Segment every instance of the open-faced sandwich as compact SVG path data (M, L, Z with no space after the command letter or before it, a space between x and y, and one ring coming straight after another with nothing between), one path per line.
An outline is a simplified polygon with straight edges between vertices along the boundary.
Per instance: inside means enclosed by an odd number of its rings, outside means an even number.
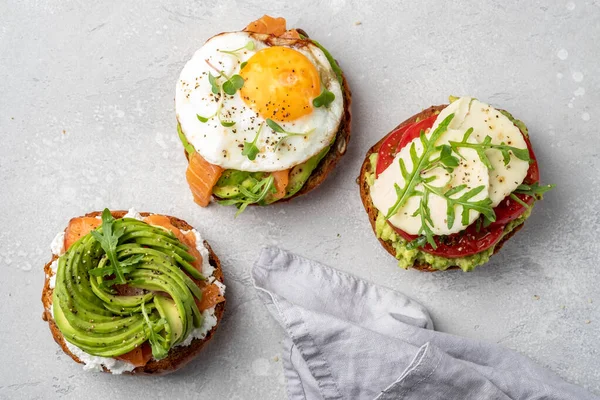
M53 258L45 267L46 278L42 295L44 309L43 318L48 322L54 339L71 358L89 370L100 370L116 374L162 374L174 371L192 359L212 337L223 314L225 305L223 276L218 258L196 230L184 221L170 216L137 212L132 209L128 211L102 211L71 219L65 231L58 234L52 244Z
M467 272L487 262L522 225L529 216L535 203L552 185L541 186L539 171L526 126L509 113L468 97L452 98L449 105L433 106L406 120L369 150L362 166L359 182L362 200L377 238L387 251L398 259L401 267L432 271L438 271L458 267Z
M335 60L327 50L300 29L287 30L285 19L265 16L246 27L243 31L222 33L210 38L193 56L183 69L176 86L176 113L179 134L189 162L186 177L196 203L205 208L213 196L220 204L236 206L241 213L248 205L266 205L287 200L311 191L322 182L345 152L350 133L350 91L343 73Z

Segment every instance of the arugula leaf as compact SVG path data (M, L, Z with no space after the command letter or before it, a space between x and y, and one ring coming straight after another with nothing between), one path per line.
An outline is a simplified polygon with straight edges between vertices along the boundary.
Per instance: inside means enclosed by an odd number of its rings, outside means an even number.
M109 209L105 208L102 213L102 233L96 230L90 232L94 238L98 241L105 252L114 270L116 276L115 280L117 284L122 284L126 283L120 262L119 262L116 249L118 244L118 240L124 233L124 226L114 232L113 227L114 219Z
M208 78L211 85L211 90L213 94L219 94L220 92L220 88L216 80L218 78L214 76L209 72Z
M120 261L121 266L124 267L133 266L137 264L143 259L144 255L145 254L138 254L130 257L124 260Z
M430 161L430 163L421 173L425 173L441 166L444 169L449 172L453 172L454 168L458 167L459 163L458 157L452 155L453 151L449 145L444 144L444 145L439 146L435 149L440 151L440 155L435 159Z
M323 85L320 95L313 99L313 106L318 108L319 107L328 107L335 99L335 94L331 92Z
M238 90L242 88L244 83L244 79L239 75L235 74L237 75L234 75L226 81L224 82L222 87L224 92L229 95L234 95L237 91Z
M255 160L256 157L259 152L259 148L255 145L260 135L262 128L264 124L265 123L261 124L257 132L253 141L251 142L244 141L242 155L247 157L251 161Z
M430 227L434 225L430 215L430 209L428 204L429 192L424 192L421 198L418 208L413 215L413 218L420 214L421 220L421 227L418 233L423 235L428 243L435 249L438 247L434 239L434 234Z
M150 320L145 307L145 302L142 302L141 306L141 310L145 321L149 329L149 340L152 351L152 354L155 359L158 360L165 358L168 354L169 348L162 343L165 339L155 332L154 327L157 325L163 325L167 323L166 319L161 319L154 323Z
M530 209L531 207L531 206L522 200L517 196L513 193L511 193L509 197L518 203L523 206L527 209Z
M407 250L412 250L421 247L425 246L428 242L426 236L419 236L419 237L410 242L406 245Z
M478 212L483 215L488 221L493 222L496 218L492 205L491 199L487 198L477 201L472 202L471 199L485 189L484 185L479 186L469 190L461 196L456 198L451 197L466 189L466 185L459 185L444 192L443 188L433 186L428 183L423 183L425 192L430 192L439 196L445 199L447 203L447 225L449 229L453 226L455 218L455 206L462 206L463 210L461 216L461 223L465 226L469 224L469 218L471 210Z
M531 185L523 184L518 186L514 193L528 195L534 197L540 198L543 194L556 187L554 184L541 186L539 185L539 181Z
M126 259L120 261L120 267L122 272L125 273L133 272L135 270L135 266L143 259L144 255L142 254L138 254ZM105 276L114 274L116 272L114 267L110 264L109 266L100 268L96 268L89 270L89 274L93 276Z
M445 144L445 145L440 146L441 150L439 158L440 162L446 167L450 169L450 173L455 167L458 167L459 163L459 162L458 158L452 155L452 150L450 146Z
M429 163L429 158L436 149L435 143L443 133L445 133L450 123L454 117L454 114L449 114L438 126L429 139L426 138L425 133L421 130L420 138L423 148L423 152L421 156L417 156L414 141L411 145L410 152L412 163L412 169L409 173L402 158L399 159L400 169L406 185L402 188L395 184L395 188L397 196L397 200L389 209L385 217L386 221L397 213L400 208L404 206L410 197L417 195L416 186L424 181L421 172Z
M247 62L242 62L240 65L240 70L244 68L247 64Z
M429 194L434 194L447 200L447 225L449 229L454 225L455 217L455 206L459 205L463 207L461 223L466 226L469 222L469 214L471 209L481 213L487 221L491 222L495 221L495 214L493 210L492 203L489 198L474 202L468 201L485 189L484 185L477 187L466 192L460 197L455 199L451 197L466 189L467 185L463 184L450 189L444 192L442 188L432 186L425 180L423 184L424 189L418 209L414 212L413 217L421 215L421 226L418 238L408 243L407 248L412 249L425 246L428 242L434 250L438 247L435 241L435 236L432 230L433 224L430 214L430 209L428 203ZM482 220L478 219L479 223Z
M462 140L459 142L453 141L449 141L451 149L460 155L458 151L459 148L470 148L475 150L481 160L488 169L492 170L493 168L490 161L485 152L490 149L494 149L500 151L503 157L504 165L509 165L511 158L511 153L517 158L524 161L531 162L531 160L528 149L522 149L506 145L503 141L500 145L492 144L492 138L487 135L481 143L470 143L468 140L473 131L473 128L469 128L465 133Z
M244 197L235 198L217 201L220 205L235 205L238 209L236 217L240 214L251 204L261 204L267 197L271 193L275 193L274 178L271 174L257 182L252 188L248 189L240 185L240 191Z

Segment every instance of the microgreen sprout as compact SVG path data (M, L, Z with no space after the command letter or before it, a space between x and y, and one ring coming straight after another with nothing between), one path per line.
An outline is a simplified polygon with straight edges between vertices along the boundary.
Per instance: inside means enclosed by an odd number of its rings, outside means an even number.
M320 95L315 98L314 98L312 103L314 107L325 107L327 108L335 99L335 94L329 91L325 86L326 85L322 85L322 89Z
M264 124L265 123L261 124L255 136L253 141L251 142L244 141L242 155L247 157L251 161L255 160L256 157L259 152L259 148L255 145L260 135L262 129L264 125Z
M315 129L314 128L306 132L291 132L287 131L277 123L271 119L266 119L267 124L275 133L284 134L276 143L274 147L274 151L276 151L280 145L287 137L294 136L306 136L311 134Z
M239 58L239 56L238 52L242 51L243 50L254 50L255 48L255 43L252 41L248 41L245 45L239 48L232 50L219 50L219 52L229 54Z

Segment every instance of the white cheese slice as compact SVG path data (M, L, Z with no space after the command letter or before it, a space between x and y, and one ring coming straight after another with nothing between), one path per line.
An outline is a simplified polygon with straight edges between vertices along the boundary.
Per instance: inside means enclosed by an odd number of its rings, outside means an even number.
M425 177L434 176L435 180L430 183L431 186L442 188L444 192L460 185L467 185L465 189L452 197L456 199L474 187L485 186L481 192L468 201L472 202L488 198L489 176L487 168L481 161L474 150L465 148L460 149L460 153L464 158L451 174L442 168L436 168L424 174ZM399 159L403 160L408 171L412 170L413 165L410 155L410 143L398 153L390 166L378 176L370 191L373 202L377 209L386 214L396 201L397 197L394 186L396 184L402 188L405 184L399 165ZM458 205L454 206L455 220L451 227L448 227L448 205L446 199L434 194L429 194L428 204L433 225L431 229L435 235L446 235L459 232L475 221L481 214L473 210L469 212L468 224L462 224L462 217L463 207ZM390 223L409 234L418 235L423 222L420 216L412 216L419 207L422 196L414 196L394 215L389 219ZM437 141L437 145L443 144L449 141L461 141L465 132L452 129L443 134ZM423 147L421 142L418 138L413 141L418 156L423 153ZM416 185L416 190L423 191L423 184ZM435 153L431 157L432 161L439 155ZM431 130L427 135L431 135Z
M486 136L490 136L492 144L503 144L521 149L527 149L526 143L521 132L507 117L491 106L469 97L462 97L452 103L441 112L436 120L432 129L436 128L443 119L452 113L456 114L451 123L450 128L462 130L464 132L470 128L474 129L471 137L482 143ZM510 162L506 166L501 152L495 149L490 149L485 152L493 168L489 170L490 184L489 194L493 207L497 206L504 198L512 193L523 181L527 174L529 167L529 162L518 159L511 153Z

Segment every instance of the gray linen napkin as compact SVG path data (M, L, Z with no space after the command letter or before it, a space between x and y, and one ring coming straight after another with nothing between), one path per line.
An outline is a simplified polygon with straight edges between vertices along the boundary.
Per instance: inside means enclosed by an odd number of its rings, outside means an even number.
M284 343L283 360L289 398L293 400L310 399L556 399L598 399L583 389L565 382L552 373L536 365L527 358L512 351L490 343L472 340L434 331L431 319L424 307L402 294L360 279L276 248L264 248L254 266L253 273L254 284L266 306L287 333Z

